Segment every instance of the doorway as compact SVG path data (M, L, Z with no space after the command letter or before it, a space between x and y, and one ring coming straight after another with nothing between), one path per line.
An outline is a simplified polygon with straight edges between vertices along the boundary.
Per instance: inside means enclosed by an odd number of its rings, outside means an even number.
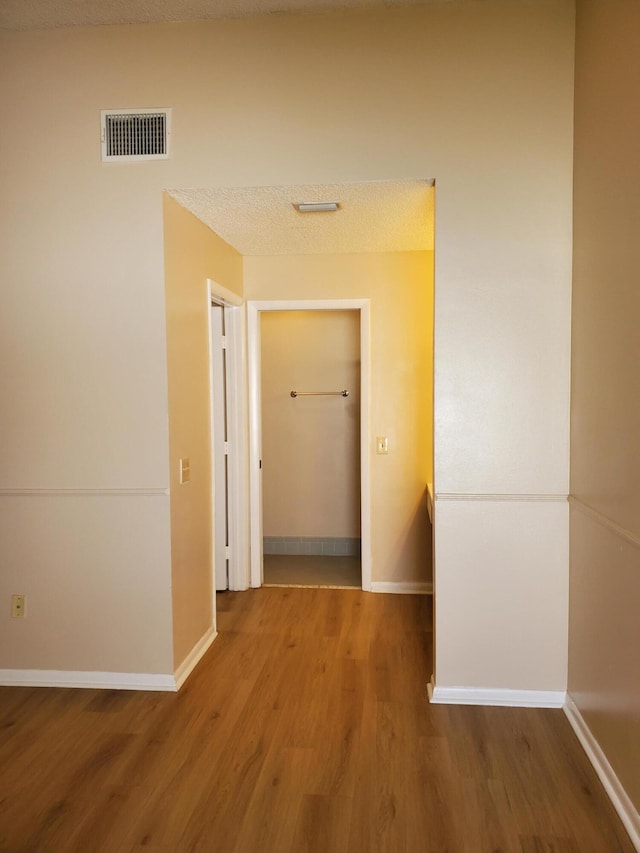
M312 583L312 585L344 585L329 582L333 566L325 561L322 569L322 551L333 551L335 556L352 558L351 585L353 585L353 563L359 563L360 574L357 586L365 590L371 589L369 455L369 373L370 373L370 352L369 352L369 300L308 300L308 301L247 302L249 352L250 422L251 423L250 472L250 492L251 492L251 586L261 586L265 582L265 550L321 551L321 553L306 555L321 559L306 561L308 569L314 561L327 582ZM331 453L331 438L324 444L325 457L309 452L309 441L312 440L314 416L320 415L339 432L340 424L353 417L357 409L358 416L354 439L351 441L351 456L356 458L347 463L355 469L349 517L335 528L310 525L302 528L304 534L315 533L319 535L273 536L277 528L265 528L265 485L271 498L266 523L283 518L282 507L273 505L273 484L265 481L265 471L269 477L269 469L264 467L272 463L271 473L277 479L277 471L273 470L274 460L265 460L265 414L277 422L283 412L277 406L286 403L299 425L302 421L312 425L311 436L307 435L306 481L301 490L295 485L295 472L286 472L289 485L284 503L290 509L297 499L309 497L314 485L308 482L309 468L324 466L331 469L325 454ZM359 365L350 365L350 379L357 382L349 408L349 388L319 386L320 376L309 374L309 387L281 388L275 394L277 400L263 403L262 320L266 312L338 312L346 328L354 319L357 336L350 358L355 355ZM321 511L327 524L337 524L327 511L327 493L321 502ZM344 462L344 453L350 439L342 442L342 450L331 460L335 474L339 454ZM337 381L339 373L335 359L331 368ZM282 329L272 328L268 334L277 338ZM286 359L291 357L285 351L275 358ZM303 503L302 514L310 510L308 503ZM328 536L331 529L343 535ZM344 535L346 532L359 532L359 536ZM322 391L322 394L302 392ZM301 372L296 377L303 381ZM296 376L295 370L288 378ZM268 562L273 555L267 554ZM273 542L288 539L288 542Z
M358 311L285 311L261 313L262 480L263 496L263 585L361 587L360 486L360 355Z

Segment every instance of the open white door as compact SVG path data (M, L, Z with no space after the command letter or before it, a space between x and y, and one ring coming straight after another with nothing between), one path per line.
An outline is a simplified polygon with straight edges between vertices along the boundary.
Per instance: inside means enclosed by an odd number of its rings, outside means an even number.
M207 291L209 303L210 349L210 389L212 484L213 491L212 512L212 526L214 541L212 557L212 575L216 591L229 590L246 590L249 586L249 449L247 364L246 351L246 319L243 298L211 279L207 279Z
M229 589L228 554L228 534L229 530L228 517L227 420L226 389L226 361L224 327L224 309L217 305L211 305L212 408L213 412L213 434L214 522L214 559L216 592Z

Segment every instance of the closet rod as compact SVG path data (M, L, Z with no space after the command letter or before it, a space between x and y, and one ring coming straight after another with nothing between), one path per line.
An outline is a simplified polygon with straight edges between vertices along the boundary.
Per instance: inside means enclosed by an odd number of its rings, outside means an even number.
M340 396L345 397L349 396L349 391L345 389L341 391L298 391L292 390L290 394L291 398L295 398L299 396Z

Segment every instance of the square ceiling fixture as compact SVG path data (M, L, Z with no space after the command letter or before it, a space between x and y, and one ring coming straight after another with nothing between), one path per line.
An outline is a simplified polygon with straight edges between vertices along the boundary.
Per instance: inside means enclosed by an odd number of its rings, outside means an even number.
M301 213L309 213L332 212L338 211L340 208L340 202L310 202L308 203L294 203L293 205L296 210Z

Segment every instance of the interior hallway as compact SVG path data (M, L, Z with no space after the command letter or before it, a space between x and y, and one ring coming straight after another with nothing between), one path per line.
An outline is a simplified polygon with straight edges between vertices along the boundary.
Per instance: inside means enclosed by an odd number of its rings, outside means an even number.
M179 694L27 688L0 688L0 849L4 851L172 851L366 853L421 853L425 851L609 853L634 850L562 712L525 709L430 706L425 698L432 657L429 597L372 594L346 590L264 588L218 596L220 636Z

